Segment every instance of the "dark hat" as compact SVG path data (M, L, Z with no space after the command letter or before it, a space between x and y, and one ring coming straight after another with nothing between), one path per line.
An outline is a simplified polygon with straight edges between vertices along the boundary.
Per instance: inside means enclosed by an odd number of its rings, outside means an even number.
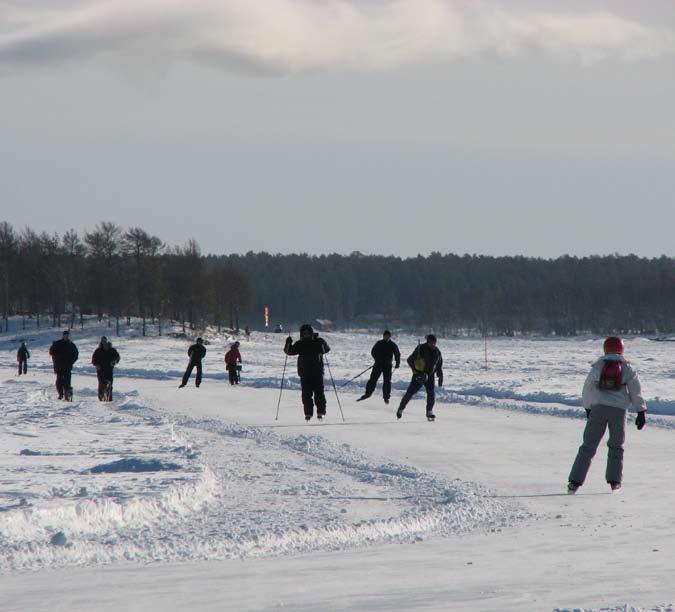
M426 341L436 343L437 341L437 339L435 335L434 334L430 334L426 336Z
M383 337L384 335L388 335L390 336L392 335L390 331L391 330L385 329L383 333Z
M300 328L300 335L307 334L312 334L315 332L310 324L303 324Z
M69 330L64 330L62 335L68 335L70 334Z
M196 342L200 344L203 343L203 339L200 337L199 336L196 340Z

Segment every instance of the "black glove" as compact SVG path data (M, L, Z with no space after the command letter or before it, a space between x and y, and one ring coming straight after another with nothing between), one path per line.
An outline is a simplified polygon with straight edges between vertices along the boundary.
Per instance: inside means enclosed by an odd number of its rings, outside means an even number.
M587 417L587 419L590 418L591 410L592 409L585 409Z
M637 418L636 416L635 422L637 429L640 430L645 426L646 420L646 413L645 411L641 411L637 413Z
M400 365L401 364L397 363L395 365L395 369L398 369Z
M443 379L444 378L440 377L438 379L438 386L441 387L443 386Z
M293 342L293 338L290 336L289 335L286 339L285 344L287 345L291 345Z

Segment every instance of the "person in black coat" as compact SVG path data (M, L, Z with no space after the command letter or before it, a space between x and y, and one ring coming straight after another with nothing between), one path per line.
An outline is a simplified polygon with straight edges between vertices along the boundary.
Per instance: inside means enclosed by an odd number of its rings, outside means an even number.
M18 375L27 374L27 361L30 357L30 354L24 341L22 341L20 346L17 352Z
M407 363L411 367L413 375L409 386L404 396L401 400L396 416L400 419L407 404L414 395L424 386L427 394L426 409L426 415L429 420L435 419L433 408L435 401L435 375L438 379L438 386L443 386L442 355L436 345L438 340L432 333L426 337L426 342L418 346L408 358Z
M195 366L197 371L196 373L195 386L199 388L202 378L202 360L206 353L206 349L203 343L203 339L200 337L196 339L196 343L190 346L187 353L190 359L189 363L186 370L179 388L182 388L186 386L193 369Z
M79 354L77 347L70 339L70 335L68 330L64 331L61 339L53 342L49 350L53 363L54 371L56 374L56 387L58 394L58 399L72 400L72 395L71 376L73 364L77 361Z
M112 401L113 383L113 368L120 360L120 356L118 352L112 345L105 336L102 336L99 346L93 353L91 362L96 369L98 384L98 397L99 401Z
M384 376L382 388L384 402L388 404L391 395L392 361L395 361L395 368L399 368L400 364L400 352L397 345L391 339L391 333L388 329L383 332L383 339L375 343L371 350L371 354L375 361L372 369L370 378L366 385L365 393L356 401L361 401L370 397L373 393L380 375Z
M285 355L297 355L297 370L301 381L302 397L305 418L308 422L313 416L315 403L317 411L317 417L320 421L326 415L326 399L324 391L324 364L323 355L330 351L328 344L314 332L312 327L308 324L303 324L300 329L300 340L294 343L291 336L287 337L284 349Z

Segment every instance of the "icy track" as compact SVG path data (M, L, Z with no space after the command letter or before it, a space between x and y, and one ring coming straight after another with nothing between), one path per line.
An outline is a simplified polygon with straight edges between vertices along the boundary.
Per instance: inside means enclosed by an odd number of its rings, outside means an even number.
M54 400L50 387L28 380L0 385L0 415L4 451L0 457L0 567L3 571L71 565L107 564L122 561L180 561L274 555L322 550L341 550L373 544L418 541L430 533L448 535L477 529L496 530L512 524L527 513L515 505L491 498L483 486L459 481L449 482L409 466L386 463L367 456L345 444L335 444L318 435L282 436L254 427L186 417L168 419L142 404L136 393L118 395L114 404L100 404L92 392L78 393L79 399L70 404Z

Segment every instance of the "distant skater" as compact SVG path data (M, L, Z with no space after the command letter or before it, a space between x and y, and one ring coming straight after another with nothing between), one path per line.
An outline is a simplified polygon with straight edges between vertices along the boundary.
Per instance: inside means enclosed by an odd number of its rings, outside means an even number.
M202 378L202 360L206 353L206 349L203 344L203 339L198 337L195 344L190 346L187 353L190 359L186 370L179 388L182 388L186 386L193 369L196 367L196 373L195 386L199 388Z
M297 370L301 381L303 409L306 421L310 420L314 413L314 405L316 405L317 419L322 420L326 413L326 399L324 391L324 363L323 356L329 352L330 348L324 339L315 334L310 324L303 324L300 329L300 339L294 343L290 335L286 340L284 351L287 355L297 355Z
M56 375L56 387L59 400L64 399L71 402L73 392L71 382L72 367L79 357L79 352L76 346L70 339L70 332L67 330L63 332L61 339L53 342L49 350L53 363L54 371Z
M391 333L388 329L383 332L383 338L375 343L371 350L371 354L375 362L372 368L371 375L366 385L365 392L357 401L361 401L370 397L373 393L376 387L379 377L383 377L382 391L384 402L388 404L390 399L391 394L392 362L395 361L394 368L399 368L400 364L400 352L397 345L391 339Z
M426 342L418 346L408 358L407 362L412 371L412 378L408 388L400 403L396 415L399 420L402 416L405 408L410 400L421 388L425 386L427 396L426 403L426 418L431 421L435 419L433 408L435 401L435 377L438 377L438 387L443 385L442 356L440 351L437 347L437 337L430 333L426 338Z
M239 372L242 360L239 350L240 343L236 340L231 346L230 350L226 353L224 358L229 377L229 381L231 385L239 384Z
M26 345L23 340L17 352L18 375L27 375L27 361L30 357L30 354Z
M115 365L119 363L120 359L120 355L106 336L102 336L99 346L93 353L91 363L95 366L98 380L98 397L99 401L112 401L113 397L113 370Z
M593 458L606 430L609 430L607 462L605 476L607 482L613 491L620 489L622 481L624 447L627 412L631 406L637 410L635 424L638 430L642 429L646 422L646 403L642 396L641 384L636 370L624 357L624 343L620 337L608 337L603 344L604 355L593 364L584 384L582 395L582 403L588 414L582 442L568 478L568 492L573 495L584 483Z

